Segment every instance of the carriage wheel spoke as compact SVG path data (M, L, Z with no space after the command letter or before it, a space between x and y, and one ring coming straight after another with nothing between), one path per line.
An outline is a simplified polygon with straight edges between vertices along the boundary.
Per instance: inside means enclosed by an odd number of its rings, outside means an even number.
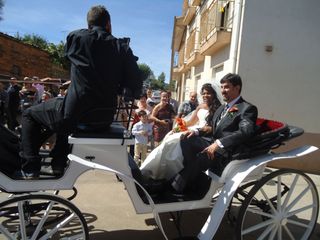
M49 203L51 204L48 204L47 208L44 213L43 216L38 224L36 229L31 239L31 240L35 240L40 232L49 215L49 213L51 210L54 203L52 202Z
M0 225L0 231L3 235L4 233L4 236L11 240L17 239L1 224Z
M278 178L277 183L277 209L279 213L281 210L281 201L282 203L281 199L282 195L281 194L282 191L281 190L282 185L281 184L281 175L278 175L277 180Z
M260 188L259 190L263 195L264 197L267 201L270 207L273 212L274 213L278 212L277 211L274 207L272 203L267 195L263 189L264 188Z
M282 239L282 226L279 226L278 228L277 235L277 239L280 240Z
M291 240L295 240L294 236L293 235L286 225L283 226L283 227L290 238Z
M45 240L54 235L59 229L63 227L72 220L75 215L73 212L71 215L66 218L56 225L56 227L54 228L42 237L41 236L40 240Z
M299 178L299 175L296 174L293 180L291 186L290 184L290 189L284 201L283 205L283 209L285 209L290 199L294 189L295 189L297 182Z
M290 219L286 219L288 220L288 223L292 224L305 228L309 228L311 227L307 224L305 224L301 222Z
M247 212L249 212L259 215L270 218L274 218L274 215L264 212L260 210L256 210L251 208L249 208L248 207Z
M275 236L278 231L277 231L279 227L278 225L275 225L271 233L270 232L269 240L273 240Z
M306 192L309 190L310 190L310 185L309 185L293 200L295 201L292 201L288 207L286 207L285 211L287 212L295 206L302 198L303 197L304 197Z
M242 235L245 235L249 233L257 230L264 227L269 226L267 225L273 224L273 219L272 219L265 221L261 223L254 225L242 231Z
M286 215L288 218L293 216L297 214L305 211L309 209L317 207L313 204L311 204L309 205L304 207L293 211L292 212L288 212Z
M18 209L20 222L20 226L21 238L23 239L27 239L26 231L25 218L23 206L24 206L25 201L21 201L19 202L18 203Z
M271 230L276 226L273 224L271 225L263 231L263 232L259 237L257 240L262 240L271 232L269 231L273 231Z

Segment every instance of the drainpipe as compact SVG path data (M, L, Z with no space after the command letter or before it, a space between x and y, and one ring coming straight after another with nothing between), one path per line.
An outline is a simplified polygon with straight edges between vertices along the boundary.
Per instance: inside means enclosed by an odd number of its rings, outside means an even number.
M230 62L231 68L230 66L232 74L233 73L237 73L238 69L239 48L241 40L242 19L244 10L245 0L235 0L234 10L233 23L232 33L230 51L229 60L230 58L231 64Z

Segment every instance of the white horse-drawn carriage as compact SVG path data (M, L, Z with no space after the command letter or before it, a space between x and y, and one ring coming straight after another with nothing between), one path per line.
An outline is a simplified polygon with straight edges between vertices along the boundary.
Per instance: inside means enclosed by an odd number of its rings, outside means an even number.
M266 171L266 167L269 162L281 159L301 157L318 149L313 146L302 146L284 153L275 153L271 150L289 139L300 135L303 130L277 122L260 119L257 123L260 127L260 133L244 150L240 155L234 156L235 160L231 161L220 176L211 171L204 173L199 178L194 191L181 196L168 193L160 182L146 180L128 153L128 146L135 143L126 129L120 123L114 123L108 131L90 132L81 132L71 135L68 139L73 148L68 156L70 162L62 177L42 176L36 180L16 180L0 172L0 188L7 196L1 198L0 207L0 239L89 239L88 227L80 210L71 202L71 198L66 199L56 193L60 190L73 189L77 178L86 171L96 169L114 173L121 178L137 214L153 213L155 220L165 239L168 239L162 226L159 213L206 208L211 208L211 212L201 230L193 239L209 240L214 238L216 232L226 211L231 208L235 197L241 204L236 221L235 239L308 239L311 235L317 222L319 206L318 192L311 178L302 171L283 169L272 171Z

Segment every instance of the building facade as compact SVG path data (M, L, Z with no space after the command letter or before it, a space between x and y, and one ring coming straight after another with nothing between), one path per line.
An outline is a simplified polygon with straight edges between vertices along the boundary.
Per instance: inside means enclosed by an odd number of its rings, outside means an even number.
M320 2L316 0L270 0L266 1L248 0L183 0L183 16L175 17L172 41L172 57L171 80L176 80L177 99L181 101L187 98L190 91L199 91L203 83L209 82L219 91L221 77L230 72L237 73L243 78L243 96L258 107L260 117L286 122L289 124L301 127L305 130L305 134L292 142L297 145L311 144L320 147L320 125L318 121L320 114L318 108L320 83L318 72L320 68L320 30L317 17L320 12ZM313 161L311 169L320 173L320 164ZM308 165L307 161L298 160L299 169ZM315 160L320 157L319 151L310 157Z

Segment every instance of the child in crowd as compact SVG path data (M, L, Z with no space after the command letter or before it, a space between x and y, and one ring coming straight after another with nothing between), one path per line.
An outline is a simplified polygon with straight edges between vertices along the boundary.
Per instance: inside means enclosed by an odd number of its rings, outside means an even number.
M149 123L148 118L146 111L142 110L138 111L138 116L140 121L135 124L132 129L132 133L135 137L135 138L134 159L138 165L139 167L144 160L145 160L147 152L148 136L152 136L152 125ZM141 157L140 159L140 155L141 153Z

